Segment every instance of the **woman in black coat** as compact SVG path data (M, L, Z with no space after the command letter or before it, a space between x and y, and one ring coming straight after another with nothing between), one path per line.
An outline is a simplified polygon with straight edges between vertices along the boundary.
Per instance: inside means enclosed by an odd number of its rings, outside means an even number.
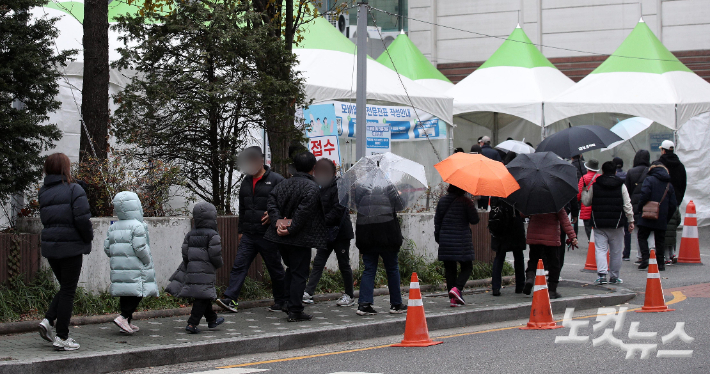
M93 237L93 229L90 220L91 216L87 196L82 187L73 182L70 172L70 160L65 154L56 153L47 157L44 166L45 177L44 184L40 189L38 197L40 209L40 216L43 226L41 237L41 249L60 285L60 290L54 297L44 318L38 326L41 337L52 343L57 350L76 350L81 346L69 337L69 324L73 308L74 298L82 266L82 255L91 253L91 244ZM51 328L56 327L56 337Z
M504 217L508 217L504 230L506 235L496 235L491 231L491 247L496 253L492 269L492 292L493 296L501 296L500 290L502 282L502 271L507 252L513 252L516 284L515 293L522 293L525 280L525 260L523 251L526 249L526 238L524 224L524 219L519 212L501 198L493 197L491 201L492 212L499 208L504 213Z
M642 255L642 261L638 268L643 269L647 268L650 255L648 240L649 236L653 231L659 271L665 271L665 256L665 236L667 225L678 206L674 189L671 183L671 179L666 167L659 163L654 163L649 169L647 176L643 182L638 203L639 212L643 212L643 207L649 202L660 202L660 206L658 219L650 219L639 216L637 224L639 229L638 232L639 248Z
M472 200L465 195L465 191L453 185L449 185L447 194L440 199L437 205L434 221L435 225L435 240L439 244L438 259L444 262L446 283L452 307L466 304L461 293L473 270L474 251L471 230L469 225L478 223L479 219L476 208ZM457 262L461 265L461 270L457 277Z

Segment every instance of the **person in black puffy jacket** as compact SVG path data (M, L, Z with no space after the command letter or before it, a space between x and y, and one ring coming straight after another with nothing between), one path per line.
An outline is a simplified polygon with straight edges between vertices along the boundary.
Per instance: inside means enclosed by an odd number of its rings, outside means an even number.
M267 203L270 192L285 179L264 165L264 158L260 148L255 146L245 149L239 156L240 170L247 175L241 183L239 194L239 220L238 224L239 246L231 269L228 286L224 293L225 298L215 301L219 306L230 312L237 312L239 295L249 268L257 255L261 256L272 280L274 303L268 310L280 312L286 301L284 286L285 273L277 245L263 238L271 221L267 213Z
M303 298L304 303L312 304L316 288L330 254L335 251L336 256L344 284L344 292L341 298L337 301L336 306L352 306L355 302L354 298L353 275L350 263L350 243L354 236L352 224L348 210L339 203L338 192L338 179L336 175L336 167L332 160L324 158L316 162L315 173L315 179L321 188L320 197L328 234L326 248L318 249L315 257L307 286Z
M658 219L651 219L645 218L641 215L638 220L638 225L639 229L638 234L639 245L642 255L642 260L639 265L639 269L647 269L650 255L648 240L649 236L653 231L656 250L657 263L659 271L665 271L665 236L668 223L678 206L675 191L671 181L671 178L666 168L660 162L656 162L650 167L641 189L641 195L638 204L640 212L649 201L660 202Z
M447 194L440 199L437 205L434 221L435 227L435 239L439 245L438 252L438 259L444 262L446 282L452 308L465 303L461 293L473 270L474 251L471 230L469 225L478 223L479 219L476 208L472 200L465 195L465 191L455 185L449 185ZM461 270L457 277L457 262L461 266Z
M633 167L627 171L624 183L631 198L632 207L634 211L634 217L635 221L638 221L640 214L638 207L638 202L640 198L642 185L650 166L650 151L642 149L636 152L633 162ZM626 261L630 261L631 237L625 244L622 260ZM637 252L637 259L640 261L642 257L639 249Z
M47 157L44 166L45 179L38 196L41 220L43 227L41 238L41 253L47 260L60 285L60 290L54 297L39 327L40 335L46 340L52 342L56 350L76 350L81 346L69 337L69 324L73 308L74 298L82 266L82 255L90 254L93 234L89 204L86 194L82 187L73 182L70 172L70 160L65 154L56 153ZM56 337L51 328L56 326Z

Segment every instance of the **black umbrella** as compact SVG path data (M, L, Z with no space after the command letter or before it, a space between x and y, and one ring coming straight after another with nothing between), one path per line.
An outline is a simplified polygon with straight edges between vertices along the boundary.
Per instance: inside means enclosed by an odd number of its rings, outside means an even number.
M514 192L505 199L524 214L528 215L558 212L571 200L577 196L578 190L576 170L573 166L556 155L550 152L539 152L531 154L520 154L506 166L509 171L520 185L520 189Z
M539 144L536 150L538 152L552 152L561 157L568 158L596 149L606 148L613 143L619 141L623 141L623 139L613 132L601 126L593 125L585 125L567 128L548 137Z

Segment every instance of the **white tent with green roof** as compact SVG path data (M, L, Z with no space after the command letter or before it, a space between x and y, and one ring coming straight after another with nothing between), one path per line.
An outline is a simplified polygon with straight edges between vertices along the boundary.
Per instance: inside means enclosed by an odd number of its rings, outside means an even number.
M421 52L408 37L403 31L389 46L386 51L381 54L377 61L383 65L397 72L423 86L438 92L444 92L453 87L453 83L436 68Z
M322 17L317 17L301 27L301 35L304 39L293 49L299 61L297 68L305 79L306 95L316 103L332 100L356 100L356 46ZM438 93L419 85L405 76L400 77L393 71L374 60L367 59L367 98L370 103L391 103L413 107L437 117L448 123L452 123L452 112L453 100L444 94Z
M518 25L505 41L488 60L472 73L445 93L454 98L455 145L466 148L475 142L478 136L491 135L494 141L509 135L521 141L524 136L529 141L536 143L541 139L541 128L544 124L543 115L543 103L573 86L574 82L557 69L537 48Z

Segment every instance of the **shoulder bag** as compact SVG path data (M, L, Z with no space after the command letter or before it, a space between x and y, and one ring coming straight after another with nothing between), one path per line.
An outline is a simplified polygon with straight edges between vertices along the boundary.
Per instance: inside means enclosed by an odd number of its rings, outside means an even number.
M645 204L642 209L642 218L652 220L658 220L660 213L660 207L668 192L669 191L670 183L668 183L660 202L650 201Z

